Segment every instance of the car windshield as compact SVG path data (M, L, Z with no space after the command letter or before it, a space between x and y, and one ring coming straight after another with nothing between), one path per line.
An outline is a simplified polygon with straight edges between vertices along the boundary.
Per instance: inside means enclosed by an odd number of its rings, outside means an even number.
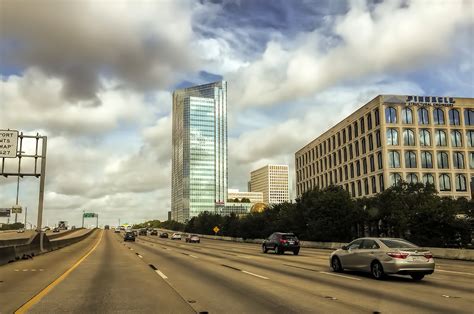
M418 247L418 246L405 240L399 239L381 239L380 241L388 247L391 248L414 248Z
M287 240L297 240L297 237L295 235L291 234L286 234L288 235L282 235L282 239Z

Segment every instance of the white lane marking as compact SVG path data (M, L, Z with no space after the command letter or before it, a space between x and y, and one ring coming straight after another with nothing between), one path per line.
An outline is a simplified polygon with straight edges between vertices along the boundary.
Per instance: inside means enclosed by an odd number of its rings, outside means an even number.
M323 274L330 275L340 277L353 280L361 281L361 279L347 276L342 275L338 274L331 273L329 272L321 271L319 272Z
M185 247L185 245L178 245L181 247Z
M443 272L454 273L458 274L469 275L474 276L474 274L473 273L461 272L455 271L451 271L445 270L435 269L435 272Z
M135 249L131 248L129 249L133 251Z
M39 269L39 271L44 271L44 269Z
M21 271L25 272L29 270L28 269L24 269Z
M32 272L33 270L33 272L37 270L35 269L31 269Z
M198 259L197 258L199 257L189 254L190 257Z
M268 280L269 278L253 273L243 270L242 271L242 272L248 274L262 279L266 279Z
M165 279L169 278L163 273L159 270L156 270L154 271L164 279Z
M248 259L252 259L253 257L252 256L242 255L237 255L240 257Z
M18 269L13 270L16 272L17 272L20 270Z
M139 258L143 258L143 256L139 254L138 255Z

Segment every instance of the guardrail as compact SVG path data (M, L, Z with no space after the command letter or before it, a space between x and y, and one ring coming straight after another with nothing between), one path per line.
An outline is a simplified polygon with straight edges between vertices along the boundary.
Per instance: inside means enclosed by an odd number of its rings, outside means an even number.
M427 247L433 254L434 258L452 259L459 260L474 261L474 250L464 249L442 248L435 248ZM308 248L322 249L335 250L340 248L348 243L327 242L300 241L301 247ZM218 240L225 241L245 243L249 243L262 244L265 239L246 239L234 237L219 236L205 235L198 234L200 238ZM175 231L164 229L158 229L170 233L178 232L181 233L187 233L185 232Z
M34 256L46 253L78 242L84 239L94 232L97 229L92 229L86 233L76 237L69 237L65 239L52 239L44 234L43 235L43 246L44 250L42 253L40 250L40 234L36 234L30 238L26 244L14 245L4 247L0 247L0 265L6 264L20 259L30 258Z

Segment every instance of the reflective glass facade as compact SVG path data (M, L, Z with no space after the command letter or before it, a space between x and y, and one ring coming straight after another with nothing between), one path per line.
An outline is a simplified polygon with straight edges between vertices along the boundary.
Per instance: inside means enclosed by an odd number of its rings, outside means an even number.
M227 197L228 172L227 149L227 100L226 95L227 85L224 81L178 90L173 93L173 124L172 177L172 219L180 222L184 222L204 211L219 212L224 208Z

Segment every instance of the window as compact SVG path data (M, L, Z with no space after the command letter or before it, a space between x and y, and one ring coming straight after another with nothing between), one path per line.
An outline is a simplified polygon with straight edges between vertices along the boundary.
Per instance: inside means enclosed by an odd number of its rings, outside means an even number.
M429 120L428 111L426 108L420 108L418 111L418 122L420 125L424 125L429 124Z
M355 197L356 196L355 189L355 184L353 181L351 184L351 193L352 197Z
M446 152L438 152L437 154L438 164L438 168L442 169L446 169L450 167L449 166L448 153Z
M372 134L369 134L368 137L369 151L372 151L373 149L373 138Z
M352 127L350 126L348 126L348 137L349 141L352 140Z
M439 177L439 185L440 191L450 191L451 189L451 185L450 178L448 174L441 174Z
M454 147L461 147L462 145L462 136L460 131L456 130L452 130L451 133L451 145Z
M431 146L431 141L430 134L429 130L425 129L421 129L419 134L420 146Z
M390 183L393 187L394 186L401 184L402 180L401 176L399 175L401 174L395 173L391 173L390 176Z
M374 155L371 155L369 158L370 167L370 171L373 172L375 171L375 164Z
M474 109L465 109L464 112L465 125L474 125Z
M358 131L358 125L357 121L355 122L354 123L354 136L357 137L358 137L359 133L358 135L359 132Z
M381 146L381 141L380 130L378 130L375 132L376 142L377 148L380 148Z
M343 147L343 150L344 162L348 161L347 160L347 151L346 147Z
M398 133L397 129L392 128L388 128L386 132L387 141L387 145L392 145L390 146L397 145L398 145Z
M358 192L357 190L357 195L360 196L362 195L362 189L361 182L359 179L357 182L357 188Z
M356 172L357 176L360 176L361 175L360 166L360 161L356 161Z
M449 110L449 117L450 125L460 125L460 115L458 110L456 109L453 109Z
M346 133L345 128L342 132L342 142L345 143L346 143Z
M345 166L344 167L345 180L348 180L348 166L347 165Z
M415 184L418 183L418 176L414 173L409 173L408 175L407 173L406 181L409 183Z
M362 148L362 154L365 154L366 152L366 142L365 138L362 138L361 142Z
M422 151L421 154L421 164L422 168L433 168L432 158L432 154L431 153L426 151Z
M439 108L435 108L433 112L433 116L434 124L437 125L443 125L445 124L444 117L444 113L442 109Z
M377 193L376 179L375 176L373 176L371 177L372 193Z
M388 153L389 163L389 167L392 168L399 168L400 166L400 157L399 152L395 151L389 151Z
M435 137L436 145L439 146L447 146L446 133L445 131L441 130L435 130Z
M375 125L378 126L380 124L379 111L380 110L376 109L374 111L375 121Z
M349 144L349 158L350 160L353 159L353 153L352 144Z
M364 178L364 191L365 195L368 195L369 193L369 185L367 177L365 180Z
M365 127L364 118L360 118L359 123L360 121L360 132L361 134L365 133Z
M350 174L352 180L354 177L354 167L352 162L350 165Z
M464 169L464 157L463 153L459 152L453 152L453 165L455 169Z
M402 123L407 124L412 124L413 122L413 117L412 110L409 108L407 107L402 109Z
M405 129L403 132L403 137L404 145L409 146L414 146L415 144L415 138L414 131L410 129Z
M470 169L474 169L474 152L470 152L469 155L469 165Z
M385 109L385 113L386 123L396 123L397 121L396 113L396 109L392 107L388 107Z
M370 130L372 129L372 117L370 112L367 116L367 129Z
M465 176L461 174L457 174L455 178L456 191L467 191L466 184L466 178Z
M381 152L378 152L377 155L378 164L378 168L379 170L382 169L383 165L382 160L382 156Z
M384 191L384 178L383 174L380 174L379 177L379 182L380 192Z
M366 174L367 174L367 159L365 158L362 159L362 163L363 173Z
M434 176L431 174L424 174L423 177L423 182L425 185L429 184L434 185Z
M358 141L356 141L354 142L355 150L355 155L358 156L360 155L359 146L359 145Z
M467 145L470 147L474 147L474 131L467 131L466 136Z
M412 151L408 151L406 152L405 153L405 167L408 168L415 168L417 167L416 162L416 153Z

